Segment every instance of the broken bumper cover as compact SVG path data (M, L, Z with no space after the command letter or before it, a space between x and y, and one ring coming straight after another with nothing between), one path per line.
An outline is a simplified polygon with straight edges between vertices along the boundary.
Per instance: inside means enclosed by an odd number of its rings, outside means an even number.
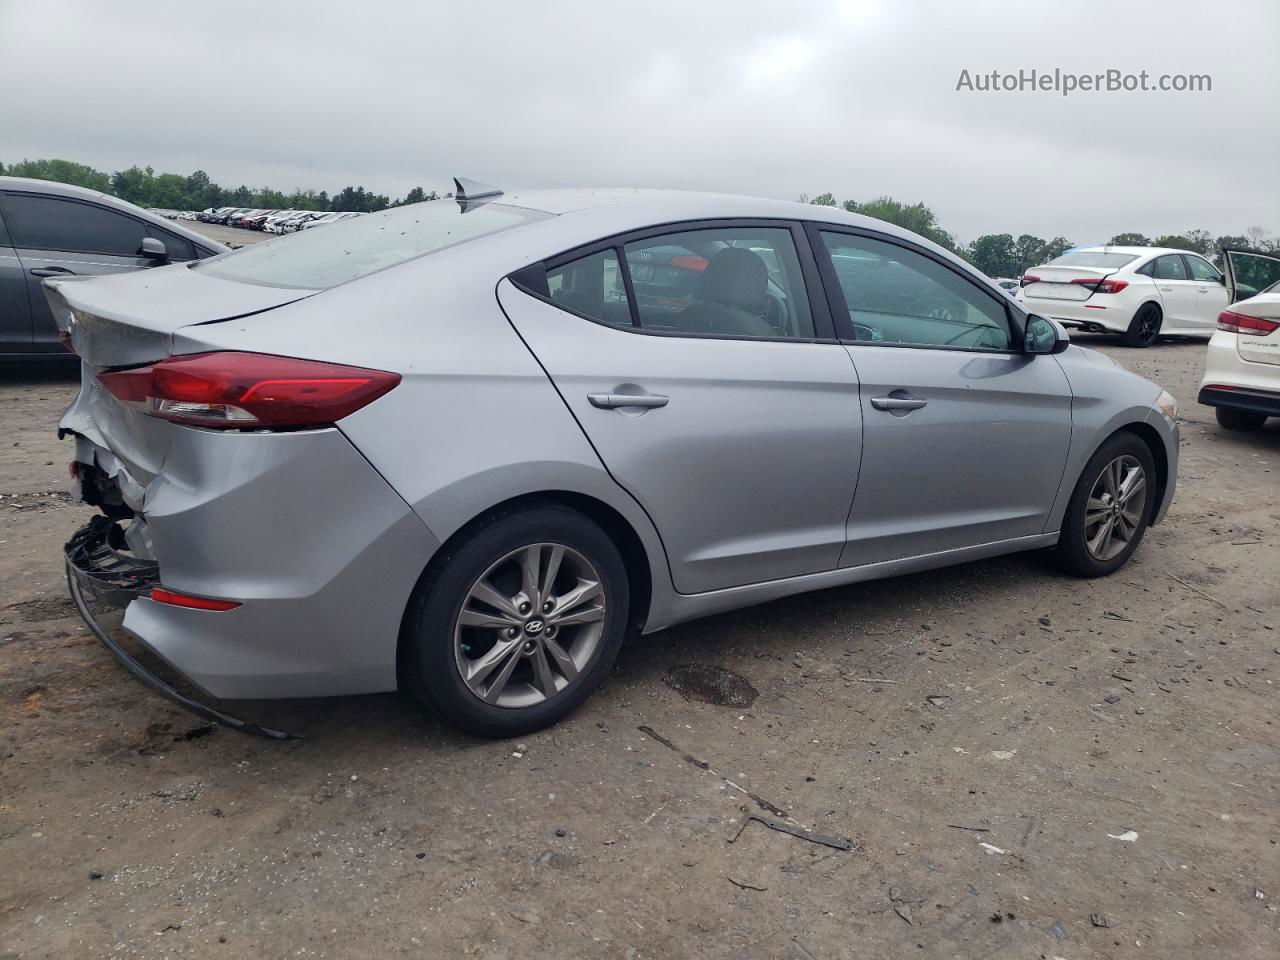
M118 524L105 516L97 516L78 531L65 545L66 569L70 596L86 625L103 646L116 657L125 669L161 696L206 720L247 733L272 739L290 739L290 734L233 717L183 694L132 656L99 625L90 607L93 601L120 608L126 607L135 599L146 596L159 579L158 565L151 561L141 560L122 553L123 533Z

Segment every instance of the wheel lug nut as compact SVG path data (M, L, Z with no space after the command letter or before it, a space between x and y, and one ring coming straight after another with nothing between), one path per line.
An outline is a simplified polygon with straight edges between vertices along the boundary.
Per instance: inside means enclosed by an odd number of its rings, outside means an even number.
M518 609L521 614L527 614L531 609L531 604L526 601L520 603Z
M543 613L548 613L553 610L555 605L553 600L548 599L547 601L543 603L542 607Z
M545 632L545 636L552 638L556 635L557 629L555 625L547 625Z
M506 631L507 638L514 639L519 636L520 632L519 629L513 626L508 628Z

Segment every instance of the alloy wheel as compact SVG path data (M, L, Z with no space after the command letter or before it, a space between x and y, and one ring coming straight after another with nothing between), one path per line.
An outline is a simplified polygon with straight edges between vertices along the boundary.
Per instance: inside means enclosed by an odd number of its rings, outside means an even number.
M1158 311L1148 305L1142 309L1137 318L1137 334L1139 341L1145 344L1153 343L1157 338L1159 330L1159 316Z
M1090 492L1085 511L1084 535L1088 552L1096 561L1109 561L1124 551L1139 533L1147 500L1147 485L1145 472L1140 462L1133 456L1126 454L1111 460L1103 469Z
M470 693L488 705L506 708L522 708L544 703L561 693L587 666L600 648L605 619L606 597L599 572L581 553L565 545L545 542L521 547L496 560L471 586L457 616L454 631L454 657L457 668Z

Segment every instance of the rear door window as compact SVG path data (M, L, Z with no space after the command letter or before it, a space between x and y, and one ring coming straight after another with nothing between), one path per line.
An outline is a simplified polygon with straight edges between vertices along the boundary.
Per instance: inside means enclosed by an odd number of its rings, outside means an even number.
M35 195L11 193L0 196L0 207L16 247L35 250L48 250L130 257L137 257L143 239L147 234L144 222L88 202Z
M1188 276L1182 256L1175 254L1158 257L1153 263L1151 276L1157 280L1187 280Z
M625 244L626 267L630 271L640 328L647 330L701 336L723 336L768 339L814 339L815 329L792 232L786 227L733 226L688 230Z

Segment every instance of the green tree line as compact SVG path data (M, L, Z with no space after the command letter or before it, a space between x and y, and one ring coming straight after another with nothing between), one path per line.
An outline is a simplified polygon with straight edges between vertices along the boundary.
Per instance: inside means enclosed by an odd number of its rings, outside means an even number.
M1058 236L1048 240L1025 233L1016 237L1008 233L983 235L964 244L940 225L934 212L924 203L907 204L885 195L866 203L850 200L839 203L829 191L814 197L801 195L802 202L835 207L895 224L925 237L965 259L989 276L1016 278L1028 269L1058 257L1074 244L1064 236ZM1219 248L1226 246L1246 247L1271 252L1280 252L1280 238L1271 237L1263 228L1255 226L1238 235L1214 237L1206 230L1194 229L1178 235L1162 235L1151 239L1140 233L1132 232L1117 234L1107 241L1110 245L1164 247L1191 250L1217 260Z
M371 212L394 206L438 198L439 193L415 187L402 198L393 200L359 186L347 186L331 195L325 191L297 189L287 192L266 187L254 189L244 185L226 189L215 182L201 169L186 176L174 173L156 173L153 167L132 167L109 174L84 164L60 159L21 160L7 165L0 161L0 174L66 183L100 191L142 207L195 211L226 206L298 210Z

